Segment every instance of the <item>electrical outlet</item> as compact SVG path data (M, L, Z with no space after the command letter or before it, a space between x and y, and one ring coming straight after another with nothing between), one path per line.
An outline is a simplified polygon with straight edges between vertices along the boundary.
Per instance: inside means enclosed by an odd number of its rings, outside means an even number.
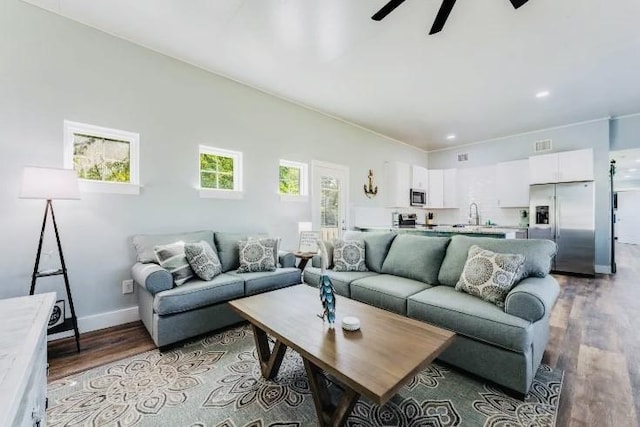
M133 284L133 280L131 279L127 279L129 280L123 280L122 283L122 293L125 294L130 294L134 292Z

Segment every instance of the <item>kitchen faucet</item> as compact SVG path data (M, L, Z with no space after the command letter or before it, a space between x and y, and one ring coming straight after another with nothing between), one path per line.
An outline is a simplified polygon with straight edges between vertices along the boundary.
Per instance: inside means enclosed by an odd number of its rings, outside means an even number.
M469 206L469 224L475 225L479 225L479 208L477 203L475 202L471 202Z

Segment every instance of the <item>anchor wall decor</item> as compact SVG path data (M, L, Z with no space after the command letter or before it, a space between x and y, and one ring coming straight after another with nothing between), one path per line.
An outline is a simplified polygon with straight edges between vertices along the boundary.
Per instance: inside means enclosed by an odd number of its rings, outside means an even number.
M373 172L371 168L369 171L368 178L368 183L364 185L364 192L367 197L371 199L372 198L376 196L378 192L378 186L374 186L373 178L374 178Z

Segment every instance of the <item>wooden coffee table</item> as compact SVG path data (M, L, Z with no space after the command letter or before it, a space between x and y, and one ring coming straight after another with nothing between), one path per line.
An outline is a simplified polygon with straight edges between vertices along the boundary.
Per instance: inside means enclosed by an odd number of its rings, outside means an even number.
M277 374L288 346L300 354L304 362L320 425L325 426L342 426L360 396L364 395L377 404L384 405L413 376L436 358L454 339L455 333L342 297L337 297L336 328L332 329L317 316L322 310L318 290L306 285L299 285L231 301L229 305L252 324L253 331L263 376L272 380ZM361 330L353 332L345 331L340 327L342 316L356 316L361 320ZM332 382L338 382L344 392L337 403L332 402L323 372L329 375ZM277 341L271 352L266 334L270 335Z

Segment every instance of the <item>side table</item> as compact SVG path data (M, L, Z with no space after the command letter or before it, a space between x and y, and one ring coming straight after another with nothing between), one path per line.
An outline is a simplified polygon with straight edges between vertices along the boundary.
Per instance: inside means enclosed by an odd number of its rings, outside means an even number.
M305 268L309 260L313 258L313 256L317 254L314 252L303 252L302 252L297 251L292 253L295 257L300 259L297 266L300 270L304 271Z

